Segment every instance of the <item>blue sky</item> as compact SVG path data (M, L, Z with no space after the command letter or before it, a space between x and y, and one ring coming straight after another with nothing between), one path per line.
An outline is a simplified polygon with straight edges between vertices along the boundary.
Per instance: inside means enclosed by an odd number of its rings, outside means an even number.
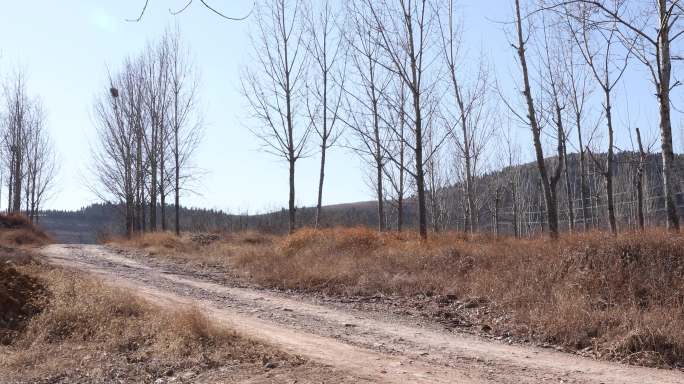
M287 203L287 169L282 162L259 150L259 143L244 125L245 104L240 95L239 75L249 56L248 22L226 22L207 11L197 2L180 16L169 15L168 7L181 7L185 1L167 0L152 0L144 18L140 23L129 23L124 19L136 17L145 0L72 0L52 1L25 0L4 2L0 18L0 77L17 68L23 68L27 74L30 93L41 96L48 116L48 127L55 142L60 162L59 182L53 199L46 204L51 208L75 209L98 200L87 188L90 147L95 138L91 115L93 99L105 82L107 67L115 72L125 56L140 52L144 45L162 34L166 26L178 23L201 75L200 100L206 123L204 140L196 156L196 165L206 171L197 188L198 194L185 197L185 205L254 212L281 208ZM511 2L502 0L465 0L461 3L464 15L466 51L478 58L481 50L494 66L501 86L514 93L512 77L519 74L502 25L491 21L511 19ZM626 80L629 85L618 90L616 107L619 122L617 146L623 148L631 148L625 126L638 124L650 137L656 137L655 101L642 69L635 63ZM324 197L325 203L330 204L371 199L372 193L365 181L365 172L355 154L336 147L330 155ZM299 163L297 177L297 204L315 205L318 159L314 156ZM243 15L253 4L250 0L215 1L211 4L229 14ZM524 146L523 155L527 157L531 149L528 143L529 131L519 126L516 132ZM675 115L676 147L680 148L678 115ZM628 99L630 109L629 120L624 112ZM677 92L674 103L682 99Z

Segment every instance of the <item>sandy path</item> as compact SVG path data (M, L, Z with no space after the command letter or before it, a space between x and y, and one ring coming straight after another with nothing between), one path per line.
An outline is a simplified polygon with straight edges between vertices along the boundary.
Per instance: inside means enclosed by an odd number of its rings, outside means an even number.
M295 296L254 289L233 287L215 283L200 277L181 274L174 269L140 262L102 246L84 245L50 245L41 251L53 263L93 274L110 283L130 288L139 294L163 305L174 306L188 304L196 306L216 320L227 324L243 334L279 347L283 350L345 371L360 382L397 383L566 383L684 384L684 374L674 371L641 368L591 360L545 349L504 344L468 335L456 334L430 327L418 326L386 314L368 313L314 303Z

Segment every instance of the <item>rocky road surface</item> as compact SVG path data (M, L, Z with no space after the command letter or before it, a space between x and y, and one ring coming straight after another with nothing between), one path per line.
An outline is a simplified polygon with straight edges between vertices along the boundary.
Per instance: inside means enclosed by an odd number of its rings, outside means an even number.
M470 335L449 332L436 326L416 324L415 320L388 313L368 312L312 300L302 296L246 287L174 267L170 262L166 264L134 256L123 251L95 245L57 245L46 246L40 251L53 264L91 274L111 284L127 288L160 305L172 308L184 305L194 306L216 321L228 325L243 335L276 346L282 350L345 372L356 382L386 383L527 383L684 384L684 372L642 368L588 359L547 349L509 344Z

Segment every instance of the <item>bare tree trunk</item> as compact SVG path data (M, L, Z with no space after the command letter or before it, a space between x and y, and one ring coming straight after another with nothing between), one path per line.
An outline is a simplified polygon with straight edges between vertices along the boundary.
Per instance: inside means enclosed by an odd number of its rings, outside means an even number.
M397 231L400 232L403 230L404 214L404 190L405 164L404 143L403 130L404 122L403 97L402 93L402 102L400 122L401 126L402 137L401 137L399 161L399 186L398 190L397 225Z
M178 237L180 234L180 179L179 144L179 137L178 108L178 101L175 97L174 105L175 111L174 115L176 120L174 126L174 169L175 176L174 193L174 203L175 215L174 219L175 223L175 232Z
M604 176L606 180L606 190L608 210L608 216L611 234L617 234L617 228L614 203L613 180L614 145L614 133L612 121L612 111L610 89L605 89L605 109L608 128L608 147L606 163L606 167L604 171Z
M590 196L587 182L586 165L586 153L583 144L581 125L581 116L579 112L576 112L576 121L578 133L578 138L580 162L580 188L582 204L583 220L583 227L586 232L590 227L590 223L589 221L591 216L590 209Z
M344 32L337 30L338 18L330 0L323 0L318 12L309 12L308 17L308 41L307 48L316 66L317 71L321 79L314 81L313 92L322 109L320 123L315 123L319 116L311 116L312 122L321 142L321 154L315 222L316 229L322 224L323 194L327 150L334 145L339 136L334 130L341 98L338 94L336 99L333 93L335 81L331 81L331 74L336 67L338 55L344 48L342 36ZM344 80L342 78L338 90L342 90ZM316 7L311 3L312 10Z
M20 144L15 144L14 149L14 173L13 202L11 211L15 213L19 213L21 209L21 205L22 175L22 150ZM18 128L16 131L21 132L21 128ZM19 136L17 139L21 138Z
M378 162L376 166L376 174L377 204L378 226L378 231L382 232L385 231L385 218L384 205L383 182L382 167L383 167L382 163Z
M658 36L658 46L660 54L659 63L659 74L658 91L660 118L661 140L661 148L663 167L663 181L667 218L667 228L672 231L679 231L679 218L674 198L673 185L675 182L673 171L674 154L673 150L670 105L671 75L670 32L669 34L670 16L666 0L658 0L658 4L661 30Z
M501 192L500 187L497 187L495 191L494 209L493 212L493 220L494 234L498 237L500 232L499 227L499 212L500 196Z
M11 151L10 158L9 174L8 187L8 199L7 212L8 214L12 212L13 195L14 189L13 191L14 185L14 151Z
M636 128L636 133L640 156L639 161L637 168L636 180L637 200L637 218L639 229L643 231L645 223L644 216L644 191L643 184L645 160L646 160L646 154L643 147L640 133L639 128Z
M315 222L315 228L318 228L320 224L322 209L322 201L323 189L325 174L326 148L326 143L324 140L321 146L321 153L320 166L319 177L318 190L316 211Z
M164 112L166 107L162 107L162 116L160 124L159 137L159 189L160 201L161 227L162 231L166 231L168 226L167 224L166 209L166 197L167 191L166 176L166 159L167 127L165 121L165 114Z
M452 62L450 63L451 69L451 79L459 111L459 116L461 121L463 140L463 152L465 164L465 169L466 211L466 219L467 217L466 230L473 234L475 225L475 212L472 185L472 161L467 118L467 114L461 93L459 82L456 77L455 68L453 62L453 58L451 58Z
M511 196L513 207L513 227L514 237L519 238L521 235L518 223L519 217L517 199L517 187L514 181L510 182L511 188Z
M544 156L541 141L541 133L538 125L534 103L534 100L532 96L525 50L525 45L526 41L523 37L522 23L520 7L520 0L515 0L516 16L516 21L518 44L517 49L523 76L524 90L524 94L528 108L528 117L533 137L537 166L540 176L540 180L546 206L550 236L553 238L558 238L558 227L557 208L555 198L552 193L546 168Z
M414 100L416 119L416 126L415 130L416 142L415 146L416 178L418 197L419 219L419 230L420 236L423 240L427 239L427 226L426 209L425 186L424 171L423 167L422 128L420 105L420 99L418 95L414 95Z
M374 73L372 66L375 64L371 63L371 88L373 116L373 129L375 149L374 155L376 164L376 184L377 202L378 206L377 210L378 216L378 230L382 233L385 229L384 193L383 178L383 166L384 168L380 132L378 102L378 97L376 96Z
M289 196L288 205L289 221L288 232L291 234L295 232L296 226L296 222L295 191L295 161L290 159L289 164Z
M155 232L157 229L157 224L158 182L158 171L157 152L158 144L157 131L158 127L156 118L153 118L152 123L152 128L151 141L149 153L150 169L150 175L149 206L149 227L150 231Z
M572 190L572 184L570 179L569 170L567 163L567 139L563 144L563 164L565 180L566 188L567 201L568 213L569 229L571 233L575 231L575 219L574 204Z

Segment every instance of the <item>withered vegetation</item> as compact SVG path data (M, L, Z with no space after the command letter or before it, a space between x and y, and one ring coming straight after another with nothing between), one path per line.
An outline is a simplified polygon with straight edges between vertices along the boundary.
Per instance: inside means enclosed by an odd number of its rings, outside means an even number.
M512 333L519 338L558 345L575 350L591 350L602 358L646 365L667 366L684 366L684 268L684 236L656 229L613 236L607 233L595 232L563 236L560 240L500 238L481 235L466 236L460 233L436 233L427 243L412 233L382 233L364 228L337 228L323 230L303 229L290 236L279 237L252 232L221 235L189 235L179 238L163 234L149 235L118 243L147 250L157 257L164 257L196 266L211 266L263 286L336 296L382 296L402 298L415 298L443 302L446 298L479 302L487 309L478 311L479 321L500 334Z

